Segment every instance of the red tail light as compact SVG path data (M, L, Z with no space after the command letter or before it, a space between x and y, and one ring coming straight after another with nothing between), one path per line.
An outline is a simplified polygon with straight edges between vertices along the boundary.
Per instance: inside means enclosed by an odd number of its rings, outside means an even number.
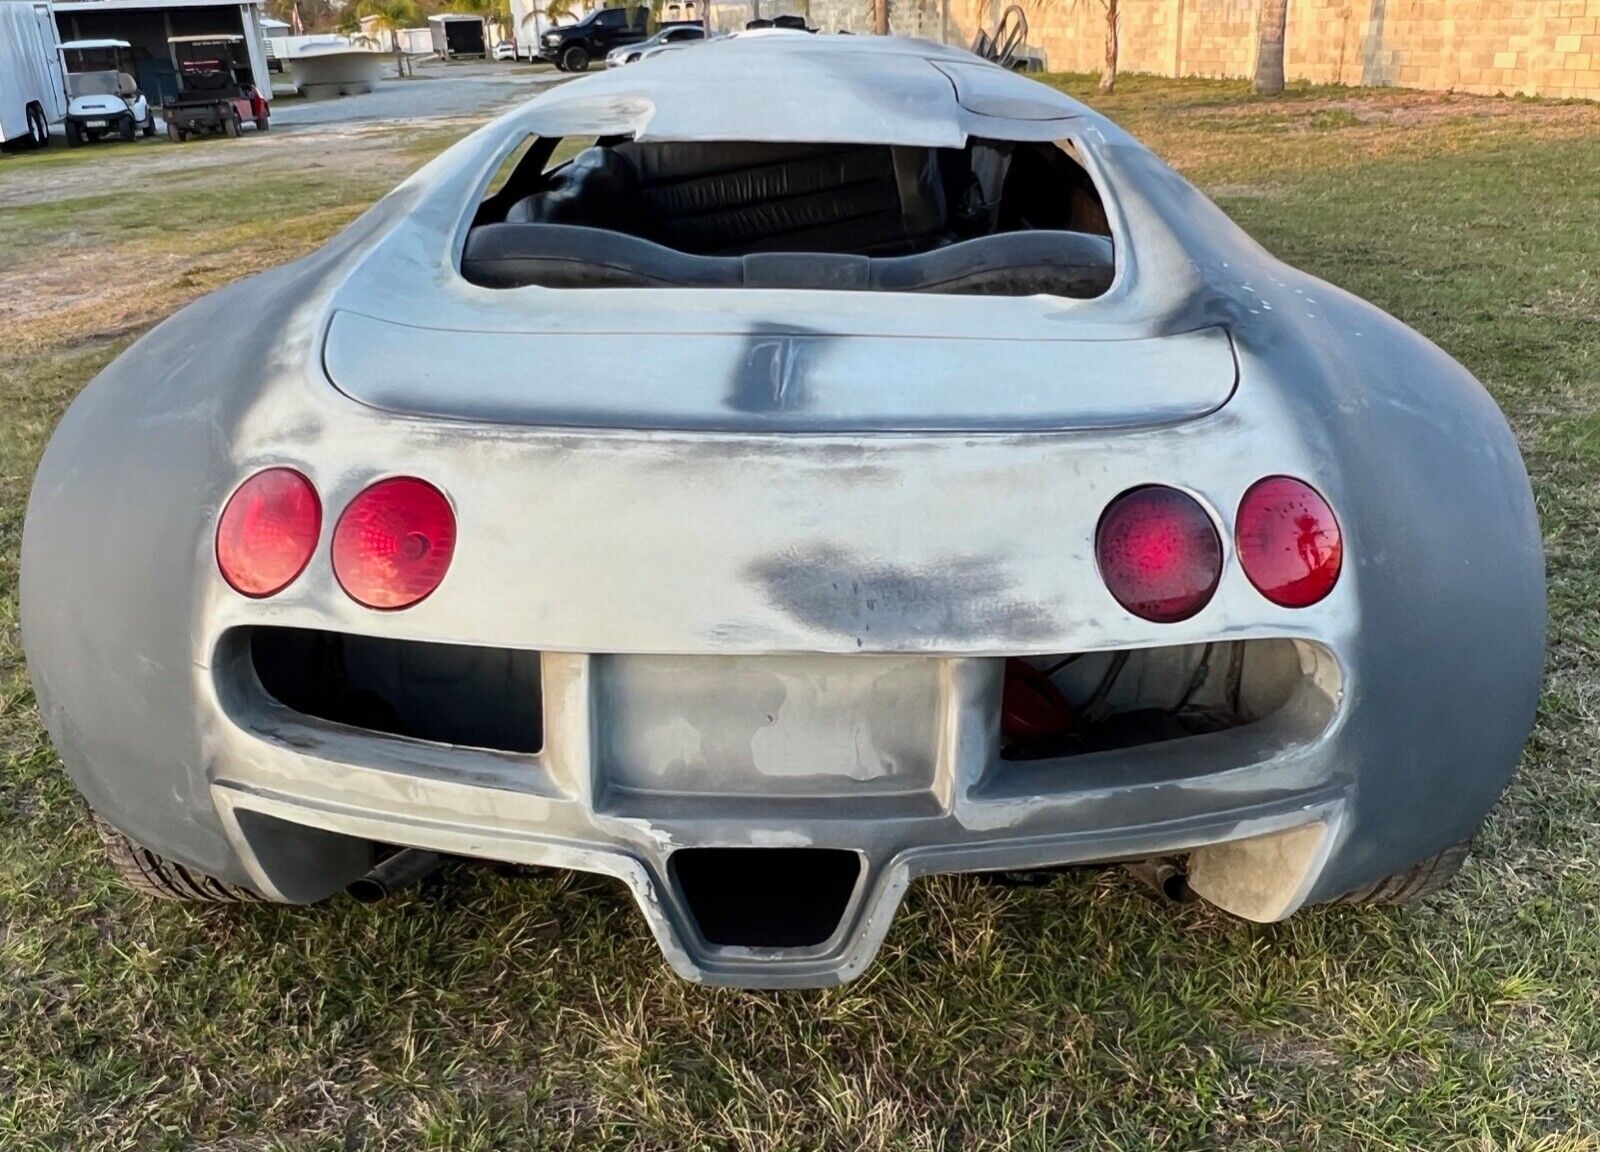
M1070 726L1072 715L1070 705L1045 672L1018 658L1008 658L1005 662L1002 701L1002 733L1007 737L1036 738L1060 735Z
M1328 503L1309 485L1287 476L1271 476L1256 482L1242 498L1236 522L1236 541L1242 568L1253 585L1272 602L1285 607L1306 607L1323 599L1333 589L1342 568L1342 539L1339 525Z
M400 609L416 604L435 590L445 576L453 554L456 531L455 516L443 493L420 479L401 477L377 482L356 496L341 515L333 533L332 560L335 575L343 589L360 604L377 609Z
M215 546L219 569L230 586L245 596L260 598L273 595L289 585L306 568L320 535L321 507L313 484L299 472L286 468L272 468L253 475L236 490L224 508L218 524Z
M1210 517L1195 499L1173 488L1153 485L1130 490L1115 498L1102 515L1096 534L1096 555L1102 577L1109 591L1125 609L1145 619L1164 624L1194 617L1210 600L1220 579L1222 563L1221 541Z

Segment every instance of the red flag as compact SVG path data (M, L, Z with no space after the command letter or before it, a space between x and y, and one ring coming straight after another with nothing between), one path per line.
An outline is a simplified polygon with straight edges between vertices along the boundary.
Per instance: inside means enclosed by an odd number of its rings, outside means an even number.
M291 31L293 35L298 36L304 35L304 29L298 3L295 3L292 10L291 17Z

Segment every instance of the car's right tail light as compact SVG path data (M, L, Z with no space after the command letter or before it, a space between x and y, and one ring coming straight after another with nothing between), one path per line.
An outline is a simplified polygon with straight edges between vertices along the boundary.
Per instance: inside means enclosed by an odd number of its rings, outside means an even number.
M1131 613L1152 622L1169 623L1189 619L1206 606L1218 586L1222 565L1221 540L1210 516L1197 500L1180 490L1160 485L1150 485L1123 492L1107 506L1096 529L1095 552L1102 578L1114 598Z
M1265 477L1250 487L1242 499L1236 520L1236 543L1242 568L1250 581L1266 598L1282 607L1301 608L1317 603L1331 592L1340 574L1342 563L1342 538L1339 524L1326 500L1310 485L1286 475Z
M443 580L452 559L456 534L455 515L446 497L429 483L412 477L396 477L377 482L359 493L343 511L332 535L332 565L338 582L354 600L370 608L389 610L409 607L431 594Z

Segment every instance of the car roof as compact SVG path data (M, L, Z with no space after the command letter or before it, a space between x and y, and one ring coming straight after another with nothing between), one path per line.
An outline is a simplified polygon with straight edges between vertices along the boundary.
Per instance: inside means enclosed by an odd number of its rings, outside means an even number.
M130 43L124 40L110 39L83 39L63 42L58 45L60 50L84 50L106 48L131 48Z
M651 55L649 68L612 69L556 87L527 104L515 118L539 135L630 134L641 140L756 140L774 142L876 143L908 146L961 147L970 135L1004 138L1059 138L1065 121L1095 115L1059 91L983 61L967 51L920 40L816 34L780 29L766 29L705 40L695 51Z
M242 35L214 34L173 36L168 38L168 44L191 43L226 42L242 42L244 38Z

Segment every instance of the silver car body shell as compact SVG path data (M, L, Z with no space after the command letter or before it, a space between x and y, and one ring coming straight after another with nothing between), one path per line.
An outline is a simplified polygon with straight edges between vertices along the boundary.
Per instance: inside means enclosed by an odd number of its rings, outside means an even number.
M1187 183L1111 123L1064 95L933 44L777 32L721 40L561 86L479 130L413 176L317 253L199 300L152 331L90 383L62 420L39 468L25 528L22 582L24 638L41 710L64 763L93 806L130 836L172 859L289 901L327 896L365 867L370 841L606 873L628 883L674 969L694 980L749 985L831 984L859 974L875 954L910 879L933 872L1018 868L1190 852L1221 904L1269 920L1398 870L1470 834L1508 781L1532 722L1543 654L1543 561L1529 486L1512 434L1491 399L1457 362L1377 308L1274 260ZM488 290L465 282L457 266L474 207L493 174L527 136L615 135L647 140L785 140L960 147L970 137L1058 142L1078 156L1101 190L1117 248L1114 284L1095 300L739 290ZM1300 641L1308 694L1281 722L1062 765L1006 766L996 755L1001 657L1272 637ZM382 738L293 715L259 693L228 637L262 624L542 652L544 747L534 756ZM800 950L713 947L700 937L670 876L669 856L683 846L848 847L865 861L849 910L827 944ZM1120 608L1097 575L1092 540L1099 513L1120 491L1153 481L1185 488L1213 514L1227 547L1216 598L1190 621L1153 625ZM449 495L460 524L456 558L439 591L409 611L374 613L341 592L326 547L339 508L377 477L421 475ZM1347 563L1333 594L1304 611L1274 607L1245 580L1230 542L1234 509L1251 481L1282 472L1314 483L1341 517ZM275 464L304 471L324 501L323 541L307 571L275 598L246 600L220 579L213 551L218 511L244 477ZM738 774L684 770L699 740L728 740L734 668L797 709L776 742L749 731ZM852 715L850 746L820 714Z

